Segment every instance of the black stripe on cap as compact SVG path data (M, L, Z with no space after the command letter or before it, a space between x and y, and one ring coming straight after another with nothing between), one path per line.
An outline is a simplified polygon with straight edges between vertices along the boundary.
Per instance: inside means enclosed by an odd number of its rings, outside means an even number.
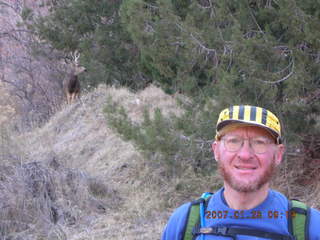
M233 113L233 106L229 107L229 119L232 119Z
M239 106L239 111L238 118L239 120L243 120L244 118L244 111L245 109L243 105Z
M262 111L262 124L266 125L268 112L267 111L267 110L263 108Z
M251 106L250 111L250 121L256 121L256 107L255 106Z

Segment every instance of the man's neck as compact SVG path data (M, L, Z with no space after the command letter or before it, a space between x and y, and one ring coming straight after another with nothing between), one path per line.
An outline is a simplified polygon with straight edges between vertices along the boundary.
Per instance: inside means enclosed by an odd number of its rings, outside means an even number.
M224 195L226 201L229 207L233 209L240 210L246 210L251 209L259 205L260 204L267 198L269 190L269 184L266 184L263 186L258 190L254 192L239 192L230 187L228 184L225 184Z

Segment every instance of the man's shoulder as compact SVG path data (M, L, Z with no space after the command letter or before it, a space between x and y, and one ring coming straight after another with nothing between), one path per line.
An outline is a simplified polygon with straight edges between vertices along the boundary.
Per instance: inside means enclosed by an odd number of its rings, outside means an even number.
M171 217L178 218L185 218L188 212L189 208L191 204L191 202L186 202L188 203L185 203L181 205L177 208L176 208Z
M319 210L315 208L310 208L310 214L320 220L320 210Z
M282 193L276 190L272 189L270 189L270 193L273 197L278 199L282 201L288 201L288 198Z
M319 221L317 222L320 223L320 210L314 208L310 208L310 216L315 219Z
M181 239L184 233L185 227L187 223L189 212L191 205L195 204L195 203L200 197L199 195L199 198L189 202L183 204L176 208L170 217L164 230L162 236L161 240L166 240Z
M169 219L169 220L163 232L161 239L163 240L167 240L180 239L183 234L184 228L187 220L189 208L190 208L191 202L182 205L175 210Z
M314 208L310 208L310 218L309 223L310 239L317 239L317 236L320 240L320 230L319 226L320 220L320 212L319 210Z

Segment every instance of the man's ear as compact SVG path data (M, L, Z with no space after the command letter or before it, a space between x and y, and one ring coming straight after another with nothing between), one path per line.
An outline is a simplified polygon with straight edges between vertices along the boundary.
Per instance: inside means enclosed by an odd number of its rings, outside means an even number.
M214 156L215 160L218 161L220 156L219 155L218 147L219 143L216 141L215 140L212 144L212 149Z
M276 146L277 148L277 150L275 154L275 161L277 167L281 162L282 161L285 150L285 146L282 144L280 144Z

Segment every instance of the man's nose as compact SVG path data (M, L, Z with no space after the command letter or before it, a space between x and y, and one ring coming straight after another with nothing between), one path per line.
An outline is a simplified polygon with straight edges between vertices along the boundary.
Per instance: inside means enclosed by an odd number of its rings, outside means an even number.
M254 151L252 147L251 147L248 139L245 139L238 153L238 156L243 159L247 159L251 158L254 153Z

